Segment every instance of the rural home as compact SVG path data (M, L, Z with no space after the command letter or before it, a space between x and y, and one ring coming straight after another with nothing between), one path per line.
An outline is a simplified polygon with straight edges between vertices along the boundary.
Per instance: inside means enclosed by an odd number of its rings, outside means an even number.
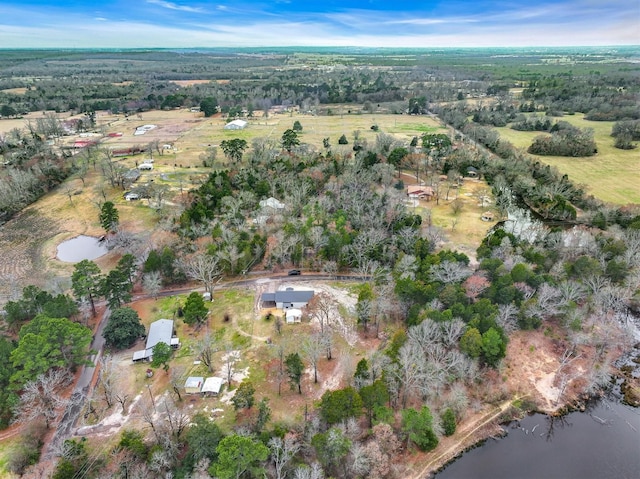
M296 291L291 288L287 288L286 290L277 291L274 293L263 293L261 298L264 307L275 307L278 309L287 310L293 308L299 309L305 307L314 295L314 290L306 290Z
M153 347L158 343L163 342L175 349L179 348L180 343L179 339L174 336L174 321L167 319L160 319L150 324L149 332L146 339L145 349L134 352L132 359L135 362L146 360L147 361L151 361L153 353Z
M195 394L200 393L204 382L204 377L188 377L185 383L184 388L186 394Z
M244 120L238 119L237 119L227 123L224 127L224 129L229 130L240 130L246 128L248 122Z
M429 200L434 197L435 194L433 188L429 186L415 185L407 186L407 194L409 198L416 199L424 199Z
M223 383L223 379L218 377L209 377L205 379L205 380L200 392L204 395L211 396L217 396L220 392Z

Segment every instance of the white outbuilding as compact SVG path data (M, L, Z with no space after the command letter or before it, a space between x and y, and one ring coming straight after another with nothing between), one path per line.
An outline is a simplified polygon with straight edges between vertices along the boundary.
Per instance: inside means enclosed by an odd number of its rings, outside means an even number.
M286 319L286 323L290 324L295 323L300 323L301 321L302 315L302 311L299 309L295 308L291 308L286 310L285 315Z
M229 130L240 130L246 128L248 122L244 120L238 119L237 119L227 123L224 127L224 129Z
M200 392L204 395L213 395L217 396L220 392L223 383L223 379L219 377L209 377L205 379L205 380Z

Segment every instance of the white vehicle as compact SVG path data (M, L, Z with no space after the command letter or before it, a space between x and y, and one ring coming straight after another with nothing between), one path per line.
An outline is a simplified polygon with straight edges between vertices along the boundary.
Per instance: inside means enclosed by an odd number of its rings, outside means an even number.
M149 163L143 163L138 166L139 171L140 170L153 170L153 164Z
M140 197L138 193L129 192L124 195L124 199L127 201L138 200L140 199Z

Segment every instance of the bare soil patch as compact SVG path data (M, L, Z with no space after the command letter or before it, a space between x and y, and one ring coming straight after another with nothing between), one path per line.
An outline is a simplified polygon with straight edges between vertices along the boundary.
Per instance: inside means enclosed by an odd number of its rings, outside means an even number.
M574 355L576 359L561 369L561 360L563 353L572 347L558 336L556 328L550 326L540 330L530 331L517 331L510 336L504 367L504 375L507 388L512 394L521 395L528 395L540 411L551 414L557 412L560 408L576 399L584 386L584 375L588 373L595 351L593 347L581 346ZM564 389L561 381L563 376L574 378Z
M186 87L194 85L211 83L212 81L213 80L199 79L194 79L190 80L174 80L170 82L178 85L182 87Z

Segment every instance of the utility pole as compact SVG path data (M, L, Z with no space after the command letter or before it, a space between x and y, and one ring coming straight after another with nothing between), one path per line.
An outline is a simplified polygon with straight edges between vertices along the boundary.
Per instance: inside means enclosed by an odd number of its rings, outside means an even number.
M153 407L154 407L154 413L157 413L155 402L153 395L151 391L150 385L149 384L145 385L147 386L149 392Z

